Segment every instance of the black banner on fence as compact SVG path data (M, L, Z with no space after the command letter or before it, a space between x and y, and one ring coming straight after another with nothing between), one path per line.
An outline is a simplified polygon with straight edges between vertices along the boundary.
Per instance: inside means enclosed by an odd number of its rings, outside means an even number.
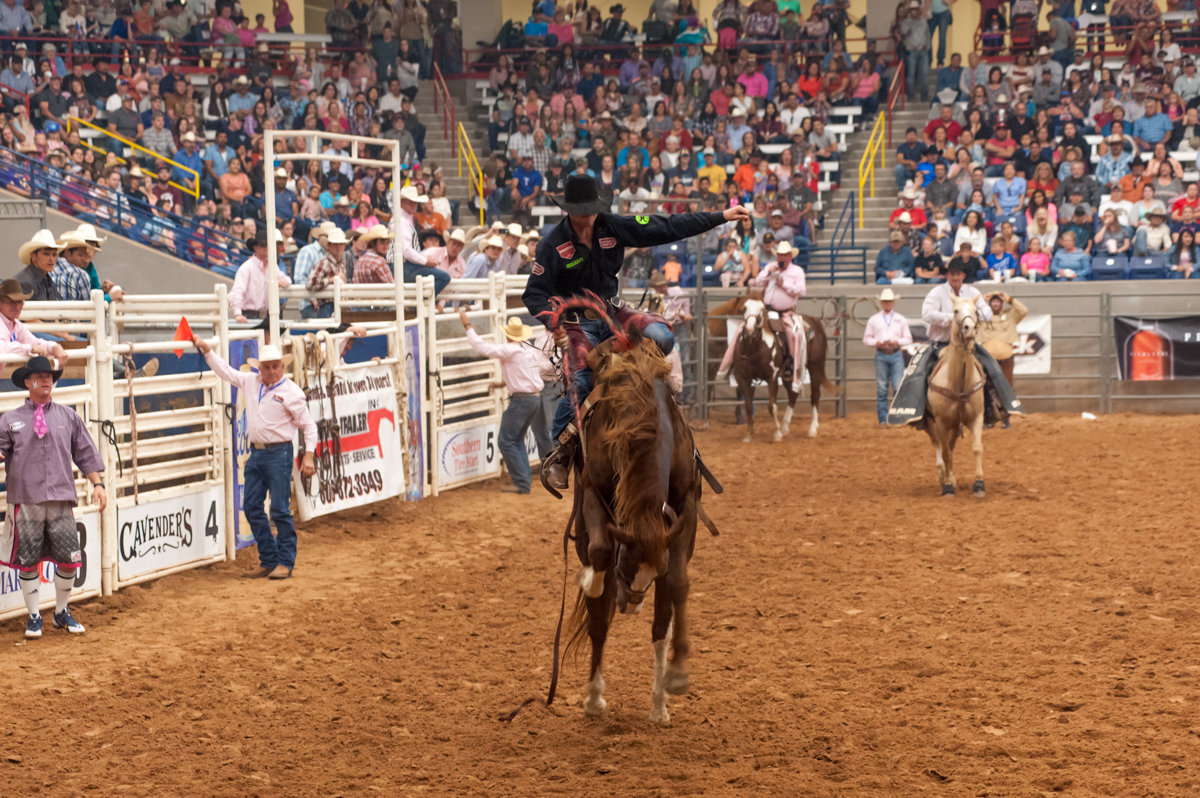
M1200 378L1200 314L1173 318L1151 319L1118 316L1114 318L1114 328L1119 376L1123 380L1146 381Z

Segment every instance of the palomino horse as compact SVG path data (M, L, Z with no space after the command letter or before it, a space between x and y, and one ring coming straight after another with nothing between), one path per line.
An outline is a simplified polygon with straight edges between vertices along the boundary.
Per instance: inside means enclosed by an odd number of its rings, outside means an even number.
M734 346L733 374L743 401L747 429L743 442L752 442L754 426L753 406L756 380L767 382L768 405L775 428L773 440L778 443L788 432L798 392L793 389L791 374L785 371L785 336L782 331L774 332L769 328L766 308L761 299L748 299L743 310L743 325ZM777 407L779 381L782 380L788 399L788 405L781 420ZM792 355L800 361L800 374L803 374L804 351ZM793 316L793 323L799 323L799 319ZM799 337L803 341L803 333Z
M585 629L591 641L591 665L584 712L598 717L606 708L601 667L606 635L615 611L638 613L649 587L654 584L654 616L652 626L654 670L650 719L658 724L670 721L665 694L686 694L689 686L686 664L689 648L685 610L689 586L687 566L694 550L701 486L692 434L668 388L669 367L653 343L631 331L628 338L618 330L613 348L602 344L588 358L596 380L581 427L584 458L576 479L576 549L584 566L578 576L580 591L572 621L570 650L581 644ZM669 661L667 632L673 628Z
M826 369L828 344L823 322L818 317L803 315L807 348L805 367L810 377L811 422L806 435L811 438L817 436L819 425L819 404L823 389L836 396L840 389L828 380ZM717 366L725 351L721 343L726 337L726 317L743 315L748 297L736 297L709 310L708 330L710 343L708 355L710 364L708 380L714 379ZM793 402L785 413L785 419L790 422Z
M982 430L984 421L984 387L986 380L983 370L974 353L978 321L976 305L973 301L955 298L951 343L944 348L930 378L927 393L927 413L926 430L934 446L943 497L955 494L955 477L953 471L953 450L962 429L969 429L973 438L972 448L975 456L975 479L972 490L976 497L984 497Z

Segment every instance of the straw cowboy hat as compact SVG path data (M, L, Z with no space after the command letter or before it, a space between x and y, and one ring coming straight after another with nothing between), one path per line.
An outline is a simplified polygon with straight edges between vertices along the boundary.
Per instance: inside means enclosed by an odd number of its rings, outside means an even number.
M428 196L419 194L415 186L410 185L402 188L400 192L400 196L401 200L408 200L420 204L427 203L429 200Z
M100 236L94 226L88 223L81 223L75 231L84 240L92 244L96 250L100 250L107 237Z
M54 369L51 361L43 355L39 355L30 359L26 364L14 370L10 378L14 385L21 389L25 388L25 379L35 373L50 373L55 384L62 377L63 369Z
M895 301L897 297L893 290L889 287L885 287L881 292L878 298L880 302L887 301Z
M326 236L328 244L332 245L343 244L348 244L349 240L341 229L335 227L333 230L328 232Z
M508 318L507 323L503 329L505 336L511 341L519 342L527 340L534 335L533 329L530 325L526 324L517 316Z
M486 249L491 248L504 249L504 242L499 236L493 235L482 241L481 248Z
M286 368L292 362L293 357L290 353L285 355L283 354L278 346L274 344L268 344L261 348L259 354L259 358L247 358L247 363L253 368L260 368L260 363L267 362L281 361Z
M669 284L661 270L654 270L649 279L649 285L652 289L669 285Z
M62 244L54 239L54 237L50 230L46 229L42 229L37 232L31 240L21 245L18 252L18 256L22 263L27 266L31 265L31 258L34 251L45 248L53 249L57 252L63 248Z
M456 228L450 234L448 238L450 240L456 241L465 245L466 241L466 237L462 229Z
M379 240L387 240L393 238L384 224L378 224L371 227L360 235L359 240L362 242L367 243Z
M798 251L786 240L779 243L776 248L776 255L786 255Z
M64 251L70 249L78 247L86 247L91 255L96 250L96 246L81 235L79 230L73 230L65 233L59 243Z

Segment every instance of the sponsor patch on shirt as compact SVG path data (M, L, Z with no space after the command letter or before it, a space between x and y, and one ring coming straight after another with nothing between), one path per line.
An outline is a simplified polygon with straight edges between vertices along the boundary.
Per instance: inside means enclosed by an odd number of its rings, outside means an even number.
M23 429L26 423L19 421L15 421L11 423L10 428L13 431L17 431Z
M572 242L566 242L556 247L557 252L563 259L569 259L573 257L575 253L574 247Z
M279 395L276 395L272 397L274 401L283 404L285 401L283 397Z
M531 273L534 275L542 275L544 272L544 268L539 262L533 262L531 269Z
M600 247L604 249L613 249L617 244L616 238L611 237L600 237L598 240Z

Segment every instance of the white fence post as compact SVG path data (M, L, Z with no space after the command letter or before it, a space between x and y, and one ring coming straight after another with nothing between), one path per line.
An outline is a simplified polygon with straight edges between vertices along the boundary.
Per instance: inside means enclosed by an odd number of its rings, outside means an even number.
M113 361L111 346L111 319L108 315L103 292L93 289L91 296L97 323L97 331L92 341L95 351L93 384L95 389L98 442L105 467L106 492L108 496L107 506L101 514L101 569L102 595L111 595L115 590L114 572L117 548L116 542L117 528L116 516L117 502L116 473L119 467L119 455L115 446L110 444L102 429L106 423L111 424L114 416Z
M227 408L232 411L232 386L224 380L219 380L221 408L214 423L222 424L224 449L220 456L224 471L225 514L224 522L226 557L231 561L236 559L236 513L234 483L233 475L237 468L236 453L233 437L233 412L226 416ZM230 355L229 324L228 315L222 312L216 326L216 336L219 340L218 350L228 363ZM215 290L218 306L222 311L227 305L227 286L218 283Z

